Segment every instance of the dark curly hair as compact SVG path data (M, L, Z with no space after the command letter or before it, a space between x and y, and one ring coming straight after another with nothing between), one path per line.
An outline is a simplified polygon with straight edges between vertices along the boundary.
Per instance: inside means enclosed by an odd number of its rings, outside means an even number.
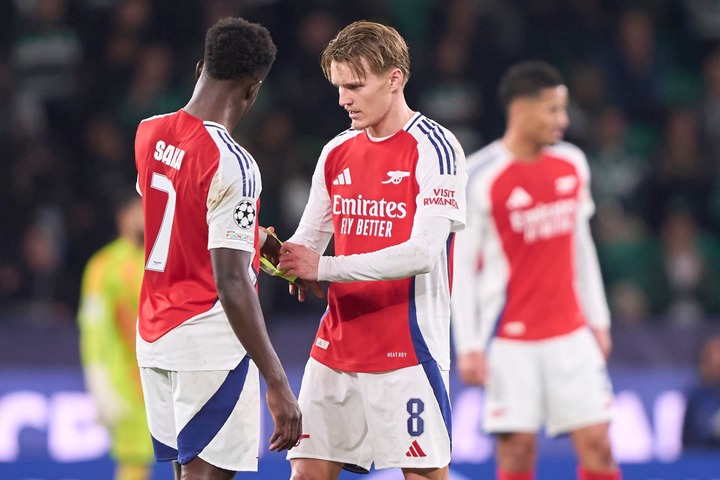
M232 80L248 77L260 79L266 75L275 60L277 50L268 30L260 24L251 23L241 18L228 17L219 21L207 31L205 42L204 69L210 77L220 80Z

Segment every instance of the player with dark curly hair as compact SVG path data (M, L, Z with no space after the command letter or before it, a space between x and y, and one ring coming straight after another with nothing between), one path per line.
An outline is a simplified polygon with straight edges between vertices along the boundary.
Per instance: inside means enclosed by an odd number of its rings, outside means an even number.
M207 33L204 58L196 67L197 84L187 105L177 112L148 118L138 126L135 147L139 191L143 197L145 237L145 267L139 307L137 350L148 419L157 461L174 461L176 479L230 480L237 471L257 471L260 421L259 369L267 384L267 403L275 424L269 448L278 452L295 446L301 431L301 414L282 367L268 337L256 290L259 254L268 252L264 244L266 233L257 223L261 186L260 171L252 156L232 139L231 132L254 103L262 83L274 61L277 50L266 28L239 18L219 20Z
M260 75L265 76L276 58L276 48L267 30L263 28L241 28L245 26L254 26L245 20L236 18L227 18L220 21L207 31L204 58L205 71L213 78L217 80L235 80L244 77L256 77Z

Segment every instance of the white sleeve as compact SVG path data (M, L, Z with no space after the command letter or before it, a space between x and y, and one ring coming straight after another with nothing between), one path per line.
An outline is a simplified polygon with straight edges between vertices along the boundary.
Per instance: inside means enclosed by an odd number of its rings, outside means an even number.
M335 257L325 256L321 257L318 269L318 280L342 282L376 280L386 280L404 278L429 272L438 260L446 244L451 228L451 222L449 218L435 217L416 217L414 223L410 238L405 242L373 252Z
M597 328L610 328L610 316L595 247L591 234L589 222L595 211L595 206L590 189L590 169L586 156L580 148L567 142L562 142L552 148L559 152L575 166L581 183L578 196L579 204L576 221L574 253L575 267L575 288L583 311L590 326Z
M238 147L238 154L242 154L241 161L234 155L221 153L218 169L212 179L207 198L208 248L228 248L253 252L256 231L257 213L257 202L261 188L259 172L254 160L245 150Z
M481 332L479 305L477 288L479 273L479 265L482 260L483 216L481 211L473 205L473 199L469 196L466 228L462 231L457 233L455 241L453 277L451 304L452 311L451 322L455 348L458 353L463 353L471 351L482 351L484 347L484 337Z
M415 219L423 217L444 217L451 220L451 231L458 231L464 228L466 211L465 189L467 182L467 173L463 149L452 133L438 125L431 133L418 144L419 158L416 170L416 179L420 188L416 201L417 209L415 215ZM441 136L442 141L435 141L433 135Z
M308 202L304 210L298 227L295 232L287 241L305 246L316 252L321 254L325 251L334 231L332 219L331 203L325 180L324 167L329 149L327 145L321 154L313 174Z
M610 315L605 293L596 250L592 237L589 222L595 211L595 206L590 189L590 170L585 156L580 149L574 148L576 164L581 182L579 196L580 206L577 214L575 234L575 258L576 272L575 287L584 313L590 326L597 328L610 328Z
M582 308L591 327L605 329L610 327L610 315L603 284L600 268L594 243L592 239L589 223L589 218L581 211L578 215L575 237L576 289Z

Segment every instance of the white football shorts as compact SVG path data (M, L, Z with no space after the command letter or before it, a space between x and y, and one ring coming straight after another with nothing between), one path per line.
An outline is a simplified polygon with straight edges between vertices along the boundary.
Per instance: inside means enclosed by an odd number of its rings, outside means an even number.
M257 471L260 428L260 398L258 370L247 355L233 371L171 371L154 368L140 368L149 427L157 461L177 460L181 465L186 464L198 457L219 468L234 471Z
M449 372L440 370L435 361L391 371L375 373L352 373L332 369L310 358L306 366L298 399L303 416L303 433L298 445L288 452L287 459L310 458L344 463L347 470L361 473L369 470L373 461L376 469L397 468L442 468L450 463L451 416L448 392Z
M544 423L548 436L555 436L580 428L610 421L613 397L612 387L607 371L605 360L590 328L583 327L568 334L539 341L522 341L499 338L493 339L487 353L488 373L484 419L484 429L490 433L517 432L538 432Z

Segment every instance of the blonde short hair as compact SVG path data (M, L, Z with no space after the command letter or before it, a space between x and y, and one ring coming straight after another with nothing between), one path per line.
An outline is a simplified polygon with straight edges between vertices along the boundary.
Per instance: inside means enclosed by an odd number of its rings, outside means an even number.
M364 79L367 74L362 60L365 60L371 72L381 74L392 68L397 68L401 70L404 76L403 85L407 83L410 76L410 59L408 46L403 38L394 28L377 23L361 20L353 23L342 29L334 39L330 41L323 51L320 58L321 67L327 79L331 79L330 67L333 61L337 63L346 63L358 77Z

